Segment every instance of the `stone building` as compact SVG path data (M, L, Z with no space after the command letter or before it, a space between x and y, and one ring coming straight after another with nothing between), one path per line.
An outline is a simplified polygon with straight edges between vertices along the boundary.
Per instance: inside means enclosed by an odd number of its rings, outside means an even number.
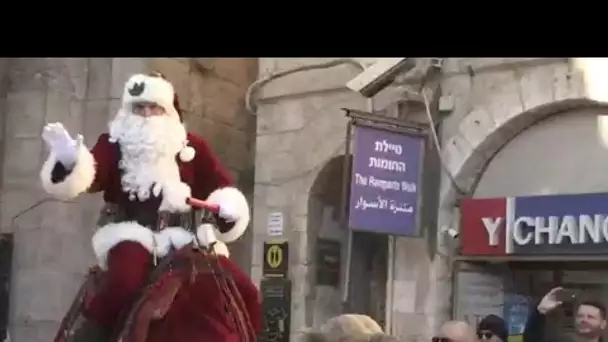
M257 78L257 59L198 59L88 58L0 58L0 135L1 157L0 230L14 241L10 287L10 311L8 315L11 342L49 341L53 336L87 269L93 262L90 241L98 211L101 207L99 196L85 196L74 203L45 202L14 219L16 215L45 198L37 175L46 155L40 133L45 122L62 121L72 133L82 133L88 145L95 142L117 110L124 83L132 73L156 70L165 74L175 85L190 129L208 138L212 146L232 172L238 184L248 195L253 193L253 149L255 117L244 112L244 97L247 87ZM245 269L249 268L251 253L249 249L251 236L246 236L233 247L233 255Z
M268 214L280 212L284 216L282 237L290 244L289 276L292 280L291 335L297 339L304 327L321 325L326 318L346 310L366 313L383 323L391 333L413 341L426 341L449 316L474 321L466 304L474 302L462 271L481 270L481 275L491 275L497 269L548 267L555 271L550 277L574 284L598 282L588 273L592 258L594 273L606 266L602 255L537 256L529 259L516 255L477 258L463 255L455 242L446 237L444 227L468 232L460 222L460 199L604 192L608 189L605 120L608 82L606 62L532 58L504 59L445 58L440 73L429 78L423 59L417 68L397 78L395 84L368 100L344 86L362 70L354 63L294 73L265 84L255 93L256 116L244 110L245 91L254 80L279 72L334 59L139 59L107 58L41 59L0 59L0 153L0 233L13 242L9 322L11 341L49 341L92 259L90 241L101 200L91 195L73 203L44 202L29 210L44 198L37 175L46 153L39 135L45 121L63 121L72 132L82 132L90 145L116 111L124 81L134 72L160 70L176 85L190 129L206 136L254 203L253 229L231 249L235 258L258 281L262 278L263 242L278 238L268 234ZM426 209L434 214L421 223L422 237L410 238L353 233L350 268L346 266L348 235L343 223L344 215L342 196L350 180L343 175L346 119L341 107L371 111L403 121L429 122L419 94L422 83L429 89L429 113L439 128L443 168L431 140L427 147L429 180L435 178L436 192L431 183L422 190L430 194ZM322 285L318 271L317 249L322 241L338 241L341 262L340 281L332 286ZM343 304L346 274L350 277L347 300ZM582 263L568 267L563 261L575 258ZM356 59L365 66L375 59ZM478 304L474 315L487 309ZM5 264L0 279L8 278ZM503 274L497 283L507 283ZM0 258L10 254L1 249ZM481 260L492 259L491 266Z
M394 251L387 255L389 244L384 237L354 233L348 309L367 313L384 322L392 333L412 341L427 341L443 321L451 317L470 319L457 307L478 298L455 280L461 269L478 267L491 274L492 266L459 255L458 246L445 235L446 228L461 229L459 203L462 198L476 198L604 192L608 189L608 156L605 123L608 77L605 61L584 61L571 59L507 58L446 58L441 73L431 84L430 114L440 126L441 154L445 167L440 176L434 217L422 223L423 235L418 238L394 238ZM352 65L343 65L321 70L308 70L274 80L260 89L257 98L257 126L254 204L253 277L262 278L262 247L264 241L274 239L267 230L269 213L281 212L284 217L284 237L290 244L290 276L293 280L291 330L292 337L297 337L304 327L321 324L324 319L343 310L344 283L334 287L319 285L316 278L315 242L320 238L331 238L341 243L342 266L341 279L345 279L346 231L342 225L340 195L344 187L342 169L347 119L340 108L370 110L369 101L344 86L362 70ZM427 73L415 71L397 79L397 83L373 97L373 109L403 120L426 121L425 108L415 96ZM507 257L494 260L494 268L517 268L514 263L550 262L564 280L565 260L576 258L587 262L587 257L574 253L567 256L538 256L534 259ZM261 58L260 77L302 66L325 62L332 59L277 59ZM584 283L579 273L587 271L589 266L581 266L571 281ZM598 262L595 268L606 268L606 263ZM436 163L429 173L441 170ZM438 155L430 143L429 153Z

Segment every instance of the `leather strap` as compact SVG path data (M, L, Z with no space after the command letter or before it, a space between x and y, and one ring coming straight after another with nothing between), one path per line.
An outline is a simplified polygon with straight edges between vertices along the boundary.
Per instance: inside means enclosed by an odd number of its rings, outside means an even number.
M81 313L88 293L100 280L101 274L100 268L96 266L91 268L73 300L67 312L61 322L57 333L54 339L54 342L66 342L68 338L73 332L75 324Z

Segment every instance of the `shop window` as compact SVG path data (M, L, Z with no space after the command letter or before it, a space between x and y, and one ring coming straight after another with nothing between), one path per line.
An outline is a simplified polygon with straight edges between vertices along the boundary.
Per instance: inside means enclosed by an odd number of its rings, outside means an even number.
M608 297L608 262L519 262L497 263L478 263L460 262L457 268L455 289L454 314L456 318L465 320L475 326L485 315L494 314L502 317L508 322L511 337L516 342L523 332L530 311L551 288L558 285L577 291L577 301L588 299L598 299L605 302ZM566 336L572 332L575 302L570 305L565 305L548 316L547 336Z

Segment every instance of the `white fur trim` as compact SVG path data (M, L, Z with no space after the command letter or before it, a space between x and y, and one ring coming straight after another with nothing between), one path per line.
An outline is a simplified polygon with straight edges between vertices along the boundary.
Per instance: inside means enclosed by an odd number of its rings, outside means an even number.
M163 257L167 255L171 247L176 249L180 249L192 242L194 237L192 233L181 227L168 227L157 233L135 222L124 222L120 223L113 223L99 228L92 238L93 249L98 261L99 266L103 269L107 269L107 255L111 249L120 243L126 241L132 241L140 244L152 254L155 250L158 257ZM214 250L216 254L229 257L229 251L227 246L218 240L214 246Z
M184 162L189 162L193 160L195 156L196 152L195 149L189 146L185 146L179 153L180 160Z
M119 223L112 223L99 228L92 238L92 244L94 252L98 260L99 266L105 269L107 265L107 254L112 248L121 242L128 241L136 242L140 244L152 254L155 250L157 256L162 257L166 255L170 248L170 240L168 236L161 236L155 235L153 231L135 222L123 222Z
M216 230L212 224L202 224L197 227L197 229L196 233L198 240L198 242L205 247L210 245L213 243L218 241L216 233Z
M215 254L225 256L225 257L229 257L230 255L227 245L220 241L217 241L214 246L214 250Z
M223 233L216 231L217 239L225 243L229 243L234 241L243 235L246 230L250 220L250 214L248 202L243 193L239 190L233 187L225 187L216 190L211 193L206 200L211 203L218 204L221 209L223 205L234 209L237 219L232 229L225 233Z
M56 156L52 151L47 159L44 163L40 173L40 177L44 190L55 197L64 200L68 200L74 198L88 189L94 181L96 172L95 161L93 154L83 145L79 146L77 153L76 163L71 172L62 182L54 183L51 180L51 173L57 162Z
M171 245L176 249L180 249L185 246L192 242L193 238L193 234L185 229L181 227L168 227L157 233L157 236L164 241L164 240L168 240Z
M174 97L174 89L172 84L166 80L160 77L154 77L141 74L137 74L130 77L126 83L123 92L123 106L127 106L137 102L152 102L156 103L164 108L166 112L176 117L180 117L173 105ZM144 84L144 89L141 94L133 96L129 92L136 84L139 85Z
M169 241L170 245L176 249L180 249L192 242L194 237L192 233L181 227L167 227L157 234L157 239L164 241ZM229 251L227 245L220 241L215 240L214 251L216 254L225 256L229 258ZM203 241L199 238L199 243L203 243Z
M158 211L181 212L187 212L191 210L191 206L187 204L187 199L191 197L191 189L186 183L182 182L168 182L163 184L162 191L162 200Z

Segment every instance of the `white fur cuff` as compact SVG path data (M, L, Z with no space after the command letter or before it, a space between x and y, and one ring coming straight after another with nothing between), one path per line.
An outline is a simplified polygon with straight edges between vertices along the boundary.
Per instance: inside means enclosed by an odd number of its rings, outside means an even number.
M178 250L191 243L194 237L192 233L181 227L167 227L157 234L157 241L163 241L163 243L166 243ZM219 241L214 241L214 252L219 255L229 257L229 251L227 246L223 243ZM200 231L202 226L206 225L201 225L197 230L197 236ZM206 243L199 237L199 243L204 244Z
M222 233L216 230L216 235L219 240L225 243L233 242L244 234L250 221L250 209L247 200L241 191L233 187L226 187L215 190L211 193L206 200L211 203L217 204L221 207L223 202L236 209L238 219L236 220L232 229L225 233Z
M77 151L76 164L71 172L62 182L54 183L51 180L51 174L57 162L56 156L52 151L44 164L40 173L40 178L45 191L57 198L64 200L68 200L73 198L86 191L94 181L96 172L95 161L94 157L88 149L82 144Z
M128 241L136 242L140 244L152 254L155 250L157 256L161 257L166 255L170 248L170 238L163 236L156 236L153 231L135 222L123 222L119 223L112 223L99 228L92 238L92 246L98 261L99 266L103 269L107 268L107 256L110 250L121 242Z
M193 241L194 235L190 232L181 227L168 227L157 233L135 222L123 222L121 223L113 223L99 228L92 238L93 249L98 261L98 265L103 269L107 269L107 256L111 249L120 243L126 241L130 241L139 243L148 251L152 254L154 253L159 257L163 257L167 255L171 248L180 249L189 244ZM214 246L215 253L219 255L229 256L229 252L227 246L218 240Z

